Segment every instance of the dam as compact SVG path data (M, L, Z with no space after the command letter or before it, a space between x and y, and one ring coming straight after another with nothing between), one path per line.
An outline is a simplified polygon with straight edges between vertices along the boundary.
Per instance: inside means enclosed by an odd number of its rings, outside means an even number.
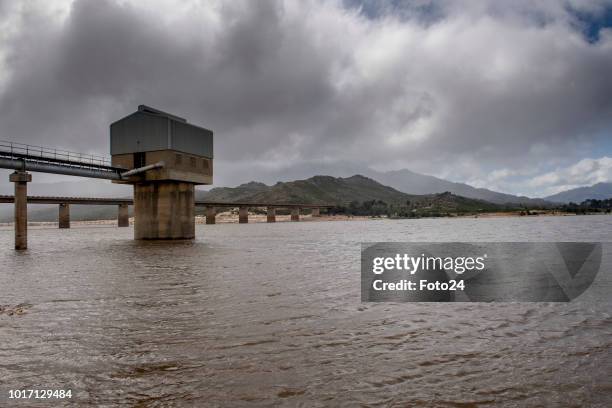
M14 203L15 250L27 249L27 204L58 204L59 229L70 228L70 204L117 205L117 226L129 227L128 206L132 205L134 209L134 240L162 240L193 239L195 235L195 206L206 206L206 222L214 225L217 208L238 207L239 223L248 223L248 208L265 207L267 211L267 222L275 222L277 208L286 208L291 210L291 221L299 221L301 208L309 208L314 216L319 216L321 210L332 206L289 203L195 202L195 185L209 185L213 183L213 131L190 123L184 118L144 105L139 105L137 111L112 123L110 127L110 158L12 142L0 142L0 168L16 170L8 178L14 185L14 196L0 196L0 203ZM33 180L30 172L38 172L105 179L116 183L133 185L133 198L49 197L27 197L27 184Z

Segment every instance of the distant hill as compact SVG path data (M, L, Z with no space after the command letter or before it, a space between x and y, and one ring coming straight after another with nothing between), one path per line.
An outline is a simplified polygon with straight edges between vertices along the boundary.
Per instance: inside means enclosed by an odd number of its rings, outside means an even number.
M308 179L289 182L279 182L272 186L252 182L233 188L215 188L207 192L198 192L197 199L215 202L236 201L259 203L291 203L348 205L352 202L382 201L388 204L405 206L409 205L415 208L427 208L443 212L455 212L484 210L491 211L502 209L502 206L484 201L461 197L448 192L439 194L417 195L404 193L362 175L356 175L345 178L326 176L316 176Z
M612 183L598 183L591 186L572 189L565 191L546 197L545 199L553 202L564 203L574 202L575 203L580 203L589 199L596 199L600 200L605 199L612 198Z
M268 186L262 183L251 182L234 188L215 188L207 192L199 192L198 199L217 202L230 201L245 201L257 203L266 203L275 202L279 203L338 204L347 204L353 201L381 200L394 203L402 202L411 197L392 188L383 185L371 179L358 175L346 178L337 178L329 176L315 176L308 179L289 182L279 182L272 186Z
M253 181L248 183L242 184L234 188L224 187L217 187L207 191L200 191L196 190L196 200L206 200L218 202L244 202L254 195L260 192L267 191L270 187L263 183Z
M510 204L534 207L546 206L551 205L543 199L518 196L497 192L482 188L476 188L464 183L460 183L452 182L432 176L417 173L403 168L403 170L384 172L369 171L365 174L384 184L390 186L400 191L410 194L432 194L446 192L465 197L482 200L498 204Z

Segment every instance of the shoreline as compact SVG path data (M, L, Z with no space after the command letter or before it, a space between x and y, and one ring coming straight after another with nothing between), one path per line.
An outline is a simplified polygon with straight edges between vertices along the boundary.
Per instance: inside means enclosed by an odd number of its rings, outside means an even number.
M383 219L367 216L327 215L323 215L319 217L313 217L309 214L300 216L300 222L315 222L338 221L350 221L376 219ZM109 219L107 220L75 220L71 221L71 226L117 226L117 219ZM237 214L233 214L227 213L218 213L216 217L216 224L239 224ZM31 221L27 223L29 227L41 227L58 226L58 221ZM249 223L267 223L267 218L266 214L261 214L249 213ZM276 215L276 222L292 222L289 215ZM206 224L206 217L198 214L195 218L195 225L201 225ZM14 223L10 222L8 223L0 223L0 228L14 227ZM131 227L134 223L134 217L129 217L129 223Z
M546 217L562 217L584 215L608 215L603 213L580 214L556 212L544 212L527 215L522 215L518 212L498 212L496 213L485 213L465 215L457 215L434 217L393 217L379 216L323 215L315 217L309 214L300 216L300 222L354 221L373 220L441 219L466 218L471 218L475 219L484 218L504 218L517 217L521 218ZM85 220L71 221L71 226L77 227L88 226L117 226L117 219L109 219L107 220ZM229 212L217 213L216 220L216 224L238 224L238 215ZM29 227L58 227L58 221L32 221L27 223ZM249 212L249 223L267 223L267 219L266 214L258 214ZM276 215L276 222L292 222L289 215ZM206 224L206 217L198 214L195 218L196 225L201 225ZM0 223L0 228L3 229L13 227L15 223L10 222L6 223ZM129 221L131 227L134 223L134 218L130 216Z

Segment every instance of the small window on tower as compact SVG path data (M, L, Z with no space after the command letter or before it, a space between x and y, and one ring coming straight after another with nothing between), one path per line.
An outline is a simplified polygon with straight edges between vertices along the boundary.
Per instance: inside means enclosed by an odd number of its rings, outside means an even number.
M146 153L144 152L138 152L133 154L133 156L134 168L138 168L143 167L146 165Z
M194 167L194 169L197 165L196 159L195 157L191 157L190 159L190 163L191 167Z
M175 154L175 164L177 165L181 165L182 163L182 155L180 154Z

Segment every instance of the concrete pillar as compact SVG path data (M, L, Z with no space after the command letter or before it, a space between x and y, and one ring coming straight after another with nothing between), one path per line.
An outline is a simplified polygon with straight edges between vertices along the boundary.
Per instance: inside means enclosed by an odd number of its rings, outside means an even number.
M128 204L119 204L118 207L118 227L129 227L129 215Z
M320 208L313 208L312 211L312 217L318 217L322 216L320 214Z
M268 223L272 223L276 221L275 214L275 207L267 207L267 221Z
M14 197L14 208L15 242L15 249L19 250L23 250L27 249L27 183L32 181L31 174L24 171L16 171L9 176L9 180L14 183L15 190Z
M194 184L190 183L161 181L144 183L134 185L134 233L135 239L193 239L195 235L195 205Z
M58 219L59 223L59 228L61 229L65 229L70 228L70 209L69 204L65 203L60 203L59 206L59 215Z
M291 210L291 221L299 221L300 219L300 208L298 207L293 207Z
M206 224L215 224L216 222L216 208L214 207L206 207Z
M248 223L248 207L239 207L239 223Z

